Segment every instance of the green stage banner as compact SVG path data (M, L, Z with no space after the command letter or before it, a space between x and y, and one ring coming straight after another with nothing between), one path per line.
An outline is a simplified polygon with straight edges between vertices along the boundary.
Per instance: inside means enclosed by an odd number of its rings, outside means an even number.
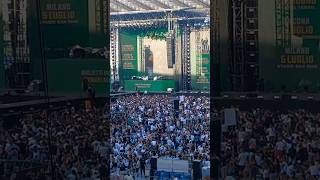
M45 46L48 48L69 48L75 45L86 46L88 41L88 35L89 31L88 26L88 0L42 0L41 2L42 20L45 39Z
M124 89L127 91L143 91L154 92L158 92L167 91L168 88L172 88L174 89L176 88L174 80L155 80L157 81L149 80L125 80L124 83Z
M168 68L167 61L167 51L166 46L165 35L167 30L161 29L151 29L147 30L143 29L132 31L134 30L130 30L124 29L119 31L120 59L119 75L121 80L127 80L134 76L154 76L156 75L165 76L173 79L174 73L173 69Z
M320 0L300 0L284 1L275 0L273 1L261 1L259 11L260 19L266 19L274 16L274 22L273 19L259 22L259 38L260 60L260 75L265 83L265 91L278 91L282 90L295 91L302 91L307 90L315 92L320 90L320 68L319 70L320 62L320 25L319 21L320 17Z
M109 74L105 68L106 64L105 62L98 59L51 59L48 63L48 71L49 91L57 93L74 93L74 94L82 92L82 86L84 79L87 79L89 84L93 85L96 89L96 93L106 93L108 89L108 83L107 79L109 79L108 74Z
M91 55L87 55L82 58L77 57L73 58L69 57L70 49L76 45L83 47L97 48L101 49L107 46L108 41L104 31L106 22L104 19L106 0L41 0L41 18L46 60L47 60L48 76L49 79L48 84L50 92L69 93L82 93L82 80L87 79L89 83L95 86L98 92L103 93L107 92L109 84L106 80L109 76L109 61L102 57L98 57ZM28 0L28 32L30 44L30 54L31 58L33 79L43 79L41 62L39 33L37 28L38 19L36 11L36 0Z
M137 72L137 36L136 34L125 31L120 31L120 57L120 64L119 71L120 79L122 80L129 79L133 76L138 75Z
M192 32L191 33L190 43L191 45L191 64L192 80L192 89L195 90L210 90L210 32L207 28L207 30L196 30Z
M284 40L282 44L277 44L277 52L279 60L276 66L277 71L281 72L277 78L279 82L279 86L284 87L289 90L304 90L307 86L309 90L315 91L319 90L320 76L319 64L320 50L319 38L320 32L320 25L319 21L320 17L320 0L293 0L293 9L289 24L292 29L288 32L284 27ZM289 37L287 41L285 36Z

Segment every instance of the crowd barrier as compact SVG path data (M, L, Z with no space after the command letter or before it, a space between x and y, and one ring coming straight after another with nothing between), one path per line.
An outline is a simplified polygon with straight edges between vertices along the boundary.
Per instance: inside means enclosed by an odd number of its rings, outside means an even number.
M254 108L260 108L278 111L283 111L301 109L307 109L312 112L319 112L320 102L319 98L314 95L309 95L307 94L298 96L298 95L293 96L290 98L283 98L283 95L275 96L277 95L264 95L263 99L261 95L256 95L256 97L249 97L244 95L242 96L238 94L233 94L229 96L224 95L221 97L215 97L211 99L211 107L219 109L225 108L236 107L242 110L250 110ZM35 101L33 96L32 101L27 101L11 103L7 104L0 104L0 119L2 116L6 116L11 113L28 113L36 110L51 109L53 110L69 106L77 107L82 106L84 107L85 103L84 103L87 98L83 97L50 97L50 107L46 106L47 100L40 97ZM152 93L148 93L145 95L165 94L169 94L173 96L185 95L200 96L211 96L208 92L198 92L178 92L174 93L164 92ZM108 99L106 96L100 95L95 98L95 102L98 107L104 107L106 104ZM119 93L110 94L110 99L114 100L119 97L124 96L135 94L137 92L117 92ZM305 97L303 100L302 96Z
M260 93L262 94L256 93L255 94L249 93L232 93L228 94L224 94L220 97L211 97L211 107L219 109L234 107L236 107L242 110L250 110L254 108L260 108L278 111L284 111L302 109L307 109L312 112L318 112L320 105L320 96L315 94L292 94L292 95L280 93L276 94L276 93L272 94ZM210 92L192 91L178 92L173 93L165 92L149 92L144 95L154 95L165 94L175 96L186 95L199 96L203 96L210 97ZM118 97L122 95L120 94Z
M275 99L271 100L261 99L224 99L220 98L222 99L213 99L211 102L212 106L219 109L234 107L236 107L240 109L241 110L251 110L254 108L266 109L274 111L284 111L302 109L306 109L311 112L319 112L320 102L320 101L311 101L293 100Z
M156 172L156 177L160 180L165 180L172 179L176 178L180 180L188 180L192 179L191 173L175 172L159 171Z

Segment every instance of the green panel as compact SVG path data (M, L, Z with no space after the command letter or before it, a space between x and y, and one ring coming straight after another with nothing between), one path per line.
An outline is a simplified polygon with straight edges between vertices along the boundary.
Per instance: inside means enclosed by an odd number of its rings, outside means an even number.
M69 48L75 45L87 46L89 37L88 18L88 0L41 0L42 28L44 43L47 58L59 58L68 56ZM37 11L36 0L28 0L28 33L30 49L31 68L33 79L42 79L40 48L40 41L39 36Z
M265 89L270 90L279 91L283 87L290 91L303 91L304 87L308 87L309 90L314 92L320 90L320 68L319 70L320 62L320 44L319 40L320 30L320 25L319 21L320 17L320 0L293 0L293 11L282 9L277 10L277 6L275 6L275 29L274 33L275 41L266 43L267 42L260 42L260 52L269 58L260 59L261 75L265 82ZM291 14L287 20L288 23L284 23L286 19L285 14ZM283 36L282 38L278 33L278 37L276 32L281 32ZM259 34L259 36L265 36L265 34ZM281 22L284 24L278 23L276 22ZM283 37L287 37L287 40Z
M100 32L96 33L90 33L89 37L89 41L88 46L91 47L96 47L101 48L106 46L106 39L108 38L106 38L104 33L99 33Z
M41 3L42 17L43 27L45 39L45 46L48 48L68 48L77 44L81 46L86 46L88 41L88 0L42 0Z
M120 79L123 79L121 80L130 79L132 75L133 76L139 75L138 74L138 67L137 50L138 52L137 45L137 34L131 32L125 31L121 31L119 40L120 42L120 56L121 54L120 61L119 71Z
M302 90L304 86L308 86L313 91L318 89L320 81L319 76L320 78L319 65L319 40L312 39L306 40L308 39L303 39L302 47L297 48L291 47L287 47L279 48L277 52L280 61L277 65L277 78L274 79L274 83L276 84L276 88L279 89L282 85L286 86L287 90Z
M191 84L192 90L210 90L210 43L208 37L207 38L202 36L199 41L201 47L199 52L195 48L195 52L191 52L191 73L192 71ZM195 32L195 37L197 40L197 33L206 34L204 33L209 33L209 31L210 30L206 31ZM191 41L195 43L196 48L198 47L197 42ZM191 51L193 50L192 48Z
M134 90L136 86L132 85L128 85L125 81L131 79L132 76L146 76L148 72L138 72L138 37L142 38L144 37L157 40L165 40L167 29L165 28L150 28L148 29L134 29L136 30L128 29L122 29L119 33L119 39L120 53L121 55L119 59L120 60L119 67L119 74L122 86L126 87L130 90ZM165 83L164 86L158 85L152 85L156 88L151 88L151 91L165 91L168 87ZM172 80L176 78L165 75L171 82L178 83ZM177 35L181 36L181 30L179 30ZM169 87L175 86L176 88L176 84L172 84L174 85L169 85ZM163 76L163 74L158 74L154 73L154 75L159 75ZM144 89L150 91L150 88Z
M88 46L93 47L102 47L106 46L106 39L109 39L107 38L100 38L110 34L106 32L108 29L107 25L108 26L107 21L108 17L105 16L110 13L105 12L108 10L105 8L108 3L108 1L106 0L90 0L89 3L95 4L95 12L91 12L90 9L90 4L89 7L89 13L94 14L94 17L92 18L91 19L89 14L89 25L91 23L95 25L95 28L90 30L89 35L89 41Z
M92 3L94 1L82 0L43 0L41 3L43 24L42 25L44 40L44 45L46 49L46 58L48 59L49 81L49 87L51 91L78 92L81 85L79 87L79 81L82 77L79 68L84 70L88 69L97 68L108 71L108 63L106 59L92 59L88 60L82 59L72 59L68 58L69 48L77 44L84 47L89 46L95 48L101 48L106 46L107 38L103 32L104 28L103 27L105 20L101 21L97 21L96 17L94 16L89 19L89 11L88 2ZM36 9L36 0L28 0L28 31L30 50L30 54L33 79L43 79L42 75L42 71L40 51L40 44ZM89 24L90 22L99 28L89 32ZM98 90L101 92L105 92L104 85L97 85ZM94 13L100 13L100 18L104 11L104 7ZM65 74L69 74L68 71L76 72L67 77L62 78ZM54 82L55 77L60 79L61 82ZM70 84L61 85L68 80ZM101 6L103 0L101 0L100 5ZM76 69L72 70L74 66Z
M135 90L143 91L154 92L167 91L167 88L171 88L175 89L176 88L174 80L159 80L155 81L151 80L146 81L142 80L125 80L124 83L124 89L127 91L137 91Z
M297 36L310 35L319 35L320 33L320 22L319 24L320 15L319 10L320 12L320 0L294 0L293 9L294 7L294 34L299 35Z
M3 38L4 38L3 27L4 23L2 17L2 8L1 8L2 6L0 5L0 88L3 88L5 85L5 79L4 75L5 77L4 64L4 53Z
M84 78L88 79L91 84L96 88L96 93L106 93L108 85L107 78L107 73L106 68L108 64L107 61L103 61L100 59L50 59L48 62L48 79L49 89L50 93L82 93L82 83Z
M209 51L203 52L202 53L197 55L201 57L198 62L197 58L193 58L190 60L195 61L196 61L194 67L191 67L196 69L196 75L191 77L192 81L192 89L195 90L210 90L210 52ZM202 62L199 62L200 61Z

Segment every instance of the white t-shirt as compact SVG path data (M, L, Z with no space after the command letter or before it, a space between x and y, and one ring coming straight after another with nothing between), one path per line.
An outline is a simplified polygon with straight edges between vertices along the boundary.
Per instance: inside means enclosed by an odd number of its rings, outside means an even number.
M169 128L171 132L172 132L175 128L172 124Z

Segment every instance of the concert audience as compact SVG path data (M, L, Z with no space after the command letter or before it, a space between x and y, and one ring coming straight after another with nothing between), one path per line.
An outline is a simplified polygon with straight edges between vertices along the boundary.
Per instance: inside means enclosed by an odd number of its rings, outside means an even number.
M175 118L173 104L173 97L169 95L135 95L118 98L115 102L111 103L111 143L114 153L111 160L111 167L114 173L129 172L134 175L145 176L145 161L152 156L157 156L161 158L167 158L188 160L199 159L206 161L210 161L209 152L210 145L209 116L209 107L210 103L208 97L185 96L180 103L180 110L179 117Z
M205 161L210 161L210 132L209 97L185 96L180 101L179 117L175 117L172 96L168 95L131 95L117 98L110 106L111 115L110 134L107 120L103 109L95 109L88 111L82 108L67 108L50 112L51 126L51 149L56 179L106 179L109 165L113 174L125 174L125 179L132 179L132 175L136 177L148 175L146 171L150 157L155 156L162 158L182 159L187 160L199 159ZM221 171L222 179L257 179L272 180L299 179L316 180L320 179L320 113L312 113L306 110L300 110L284 112L274 112L263 109L254 109L250 111L243 111L237 110L237 126L223 128ZM26 160L45 164L44 168L41 168L25 173L23 179L50 179L50 158L48 136L48 122L44 113L31 113L21 119L21 125L10 129L0 129L0 159L13 161ZM11 175L11 179L19 179L19 174ZM108 157L111 147L113 153L109 161ZM108 139L109 135L111 146L108 146ZM0 166L1 172L5 170Z
M107 144L107 139L109 135L107 120L103 118L104 113L102 109L94 109L91 111L86 111L82 108L76 110L75 108L67 108L62 110L53 111L49 116L51 120L51 143L52 157L54 164L54 168L56 179L66 179L70 180L77 179L100 179L105 179L108 173L108 149L111 149ZM0 159L13 160L24 160L41 163L45 165L43 168L28 172L22 179L50 179L51 174L49 170L50 160L47 121L44 113L32 113L21 120L21 126L11 129L1 129L0 134Z
M222 155L222 174L223 178L248 179L256 179L260 176L260 179L268 180L277 179L281 180L290 179L299 179L318 180L320 177L320 113L311 113L306 110L302 110L283 112L273 112L262 109L255 109L251 111L238 111L238 119L237 126L226 128L223 134Z

